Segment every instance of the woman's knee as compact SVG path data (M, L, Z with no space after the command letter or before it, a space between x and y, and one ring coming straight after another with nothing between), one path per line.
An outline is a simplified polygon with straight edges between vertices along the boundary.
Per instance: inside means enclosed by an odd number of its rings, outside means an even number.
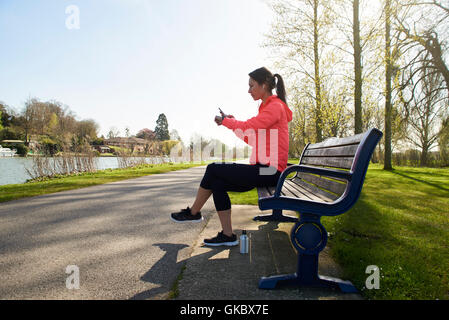
M210 163L208 166L207 164L206 173L212 173L216 172L217 168L218 168L219 164L214 162L215 163Z
M225 190L223 182L219 180L217 180L212 183L212 190L214 202L217 211L223 211L228 210L231 208L231 204L230 199L226 190Z
M217 169L216 163L212 163L207 166L207 167L202 180L200 186L206 189L207 189L211 190L213 182L216 180L216 173Z

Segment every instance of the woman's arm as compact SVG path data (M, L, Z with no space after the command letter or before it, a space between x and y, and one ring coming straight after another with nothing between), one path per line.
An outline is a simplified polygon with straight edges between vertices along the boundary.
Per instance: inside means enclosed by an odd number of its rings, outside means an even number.
M242 140L246 143L249 144L248 140L249 142L250 133L245 134L242 130L235 130L234 132L236 136ZM215 121L217 124L218 125L222 125L223 120L226 118L236 119L231 115L226 115L226 117L220 116L222 117L218 116L215 117Z
M251 129L255 130L262 129L266 129L271 127L275 122L279 121L282 105L275 103L271 103L265 107L257 116L250 119L246 121L239 121L234 118L224 118L222 122L223 125L232 130L240 129L245 132L246 130Z

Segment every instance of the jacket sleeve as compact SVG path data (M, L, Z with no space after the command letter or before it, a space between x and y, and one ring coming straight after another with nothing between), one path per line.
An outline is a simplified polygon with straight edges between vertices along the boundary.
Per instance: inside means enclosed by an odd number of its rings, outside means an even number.
M234 134L240 139L242 140L247 144L251 146L253 146L253 144L255 144L254 140L255 136L255 132L250 132L249 130L245 132L244 132L241 130L236 129L235 131L234 129Z
M222 123L226 127L232 130L239 129L245 131L249 129L257 130L260 129L268 129L280 119L281 104L280 106L278 103L269 103L257 116L245 121L239 121L233 118L225 118Z

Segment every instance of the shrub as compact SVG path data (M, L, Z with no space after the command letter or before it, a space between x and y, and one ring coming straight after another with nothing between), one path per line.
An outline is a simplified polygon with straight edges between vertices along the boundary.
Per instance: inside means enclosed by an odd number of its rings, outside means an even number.
M17 154L23 157L27 156L28 152L29 152L29 148L23 144L19 144L15 146L16 151L17 149Z
M57 142L48 137L44 137L42 138L41 138L40 142L42 149L43 153L46 155L54 156L59 150L60 148Z

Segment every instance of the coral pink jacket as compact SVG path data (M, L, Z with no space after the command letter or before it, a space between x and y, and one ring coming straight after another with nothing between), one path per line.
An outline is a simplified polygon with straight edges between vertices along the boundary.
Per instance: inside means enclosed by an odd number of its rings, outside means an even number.
M292 112L284 102L275 95L271 95L265 102L260 105L258 115L246 121L239 121L234 118L224 118L222 124L226 127L234 131L234 133L252 147L252 152L250 160L250 164L255 164L257 163L270 165L282 172L287 167L289 144L288 122L292 121Z

